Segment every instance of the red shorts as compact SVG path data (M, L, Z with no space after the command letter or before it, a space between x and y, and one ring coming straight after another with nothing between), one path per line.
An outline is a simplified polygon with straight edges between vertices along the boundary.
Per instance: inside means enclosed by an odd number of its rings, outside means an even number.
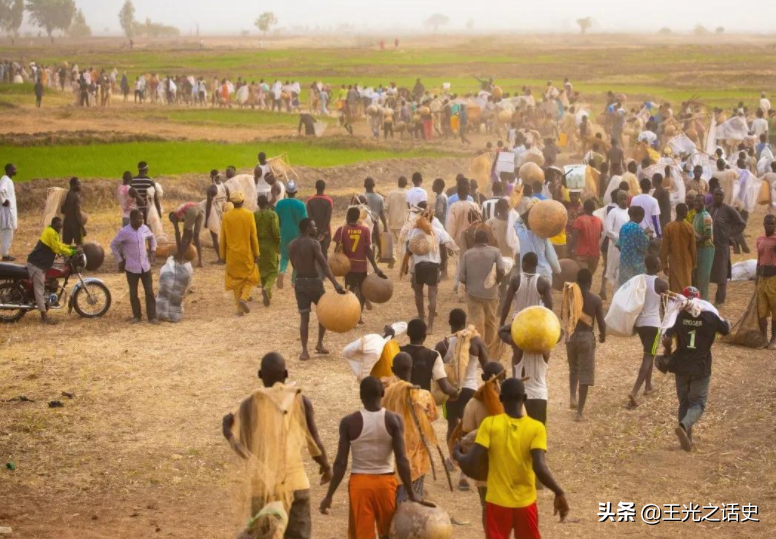
M486 507L485 523L487 539L509 539L514 529L516 539L541 539L538 522L538 513L536 503L522 508L506 508L487 502Z

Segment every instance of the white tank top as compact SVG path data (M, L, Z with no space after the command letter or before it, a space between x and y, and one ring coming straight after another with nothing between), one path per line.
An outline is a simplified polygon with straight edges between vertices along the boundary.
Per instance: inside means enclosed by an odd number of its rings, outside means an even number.
M515 307L514 313L516 314L528 307L540 305L543 305L538 289L537 285L539 274L528 274L521 272L521 281L520 286L515 295L514 301Z
M514 377L520 379L524 377L529 377L524 383L527 399L537 399L548 400L548 390L546 382L546 376L548 365L542 354L536 354L524 352L521 362L514 366Z
M661 327L660 311L661 301L661 296L655 290L655 284L657 276L644 275L646 286L646 292L644 306L635 323L635 327Z
M475 391L479 388L478 379L480 376L481 370L478 357L473 355L469 354L469 360L464 379L462 382L461 387L471 389ZM453 335L447 339L448 349L444 359L444 363L450 363L452 358L457 341L457 336Z
M376 412L370 412L366 410L361 410L363 425L361 433L357 439L351 442L352 462L351 472L358 474L368 474L373 475L394 473L393 456L393 441L385 426L385 418L386 410L383 408Z

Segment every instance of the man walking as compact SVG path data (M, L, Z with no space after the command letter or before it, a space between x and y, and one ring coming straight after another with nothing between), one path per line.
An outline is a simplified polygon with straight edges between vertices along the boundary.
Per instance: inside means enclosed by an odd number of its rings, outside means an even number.
M342 252L349 258L351 265L351 270L345 277L346 286L358 297L363 312L365 300L360 287L367 275L367 261L371 264L376 274L382 278L386 278L384 274L377 266L372 248L370 229L358 223L360 216L360 208L353 206L348 209L346 216L346 225L338 228L334 235L335 251L342 243Z
M633 277L645 272L644 260L646 256L650 242L648 236L640 226L645 216L644 209L639 206L631 206L628 211L630 220L621 227L615 246L620 251L619 278L618 286L621 286Z
M766 215L764 219L764 235L757 238L756 246L758 255L757 270L757 305L760 330L767 341L767 321L769 314L771 318L771 339L768 345L769 350L776 350L776 215Z
M328 257L328 250L332 239L331 222L334 204L332 198L325 194L326 184L324 180L317 180L315 184L316 194L308 198L306 205L307 212L307 216L315 222L319 231L318 241L321 243L321 247L324 257Z
M424 255L412 253L412 286L419 320L425 320L425 314L423 292L426 286L428 290L428 332L432 334L436 315L438 286L442 261L441 254L442 250L448 248L457 249L451 238L444 229L435 229L432 241L436 241L437 245ZM408 241L417 235L426 234L423 230L416 228L410 234Z
M483 337L488 348L488 354L492 357L499 357L500 345L498 336L497 315L499 299L499 285L505 274L505 267L499 249L488 245L488 236L486 230L478 230L475 234L475 246L467 251L462 255L459 271L459 281L466 286L467 307L469 316L472 323Z
M155 324L159 323L156 316L156 303L153 290L153 282L151 266L155 260L157 243L155 238L150 229L143 222L142 214L139 210L135 209L130 212L130 223L120 229L110 245L111 250L118 264L119 272L125 272L130 294L130 302L133 316L132 323L138 323L142 321L142 314L140 302L138 295L138 283L142 282L145 296L146 314L150 323Z
M694 274L694 281L701 294L702 299L708 301L709 297L709 286L715 251L715 244L713 240L713 220L706 208L705 203L705 196L701 194L697 194L694 198L693 205L695 212L692 223L696 245L696 268Z
M628 406L633 409L639 405L637 398L642 385L645 387L644 395L652 394L652 381L653 361L657 352L658 340L661 324L660 310L661 306L661 295L669 290L669 284L657 276L661 269L660 261L657 257L650 255L645 258L645 271L646 293L643 307L635 322L635 330L638 334L641 342L643 351L642 362L633 388L628 397L629 401Z
M250 511L249 519L256 516L268 503L288 497L291 501L284 539L311 539L312 522L310 496L310 482L303 465L302 456L305 449L319 466L320 484L324 485L331 480L332 474L325 450L319 436L311 402L296 386L286 383L288 376L285 360L278 352L271 352L262 358L258 376L263 386L242 402L235 412L227 414L223 419L223 434L234 451L247 462L248 480L251 488ZM278 458L284 464L278 466Z
M407 191L407 179L404 175L398 178L397 184L398 188L389 192L385 201L385 210L387 214L388 227L393 238L394 250L394 257L398 258L402 250L399 244L399 238L401 230L407 219L408 214Z
M325 292L322 279L318 271L319 267L324 276L329 279L338 293L345 294L345 290L339 285L331 272L327 260L323 255L315 222L307 217L299 222L299 229L300 235L289 244L288 251L289 259L296 273L296 281L294 289L297 306L300 317L300 339L303 350L298 359L307 361L310 357L308 350L309 321L312 304L317 304ZM319 322L318 333L318 339L315 351L320 354L329 354L323 344L325 329Z
M292 180L288 182L285 191L286 197L277 201L275 205L275 211L279 219L280 229L280 262L278 279L277 280L278 288L282 289L284 285L284 279L289 260L289 246L292 241L299 236L300 230L299 225L302 220L307 217L307 211L304 203L297 199L296 200L297 188L296 182Z
M725 303L726 297L727 282L731 275L731 265L730 244L733 237L742 233L745 228L746 224L739 212L724 202L725 192L721 189L716 189L713 194L713 204L707 208L713 222L713 228L714 256L711 270L710 281L716 284L715 305L721 305Z
M564 492L554 479L546 463L547 444L545 426L523 414L523 405L526 400L525 386L518 378L505 380L501 387L500 399L505 413L485 418L480 425L474 447L465 455L461 453L459 445L455 447L453 456L467 475L479 480L487 480L486 508L485 513L486 527L485 531L487 539L510 539L514 530L516 538L540 538L536 490L536 478L555 494L553 514L560 516L562 522L570 510ZM482 465L487 456L487 469Z
M727 335L730 331L730 323L711 311L703 310L692 301L678 314L674 326L665 333L663 344L665 348L664 355L657 362L657 368L663 372L674 372L679 406L678 415L679 423L675 431L683 450L689 452L693 450L692 428L703 414L708 396L712 359L711 349L717 334ZM691 287L683 293L690 299L698 299L698 290ZM674 337L678 347L675 352L671 352Z
M320 504L321 513L328 514L335 493L344 478L347 467L349 455L352 449L351 475L348 487L349 501L349 525L348 536L353 539L363 539L388 538L391 521L396 509L396 496L397 484L393 473L397 471L410 501L420 501L412 488L412 477L404 440L404 424L401 417L381 406L385 391L379 379L368 375L360 384L360 393L363 409L347 416L340 422L338 451L333 466L333 477L325 497Z
M248 302L253 288L259 284L259 268L258 263L260 254L255 220L253 214L243 207L244 197L241 191L236 191L230 195L230 201L234 204L234 208L223 215L220 236L220 258L225 261L225 290L233 290L238 317L250 312Z
M16 165L8 164L5 167L5 173L0 180L0 254L3 262L11 262L16 259L10 255L14 234L18 227L18 217L14 183L12 179L17 173Z
M260 279L264 306L269 306L272 298L272 289L278 274L278 269L280 238L279 218L270 206L266 195L259 195L258 200L259 209L254 213L260 254L259 267Z
M601 220L592 213L596 210L595 203L592 199L588 199L583 203L584 211L583 215L576 218L572 225L571 232L568 243L569 253L579 263L582 268L587 268L593 275L596 271L600 260L600 245L603 232L603 224Z
M590 386L594 386L595 376L595 356L596 342L593 331L597 320L599 329L599 342L604 344L606 336L606 327L602 299L591 292L592 280L592 272L584 268L578 272L576 285L581 293L583 303L581 312L566 343L569 366L570 396L570 408L577 410L576 421L584 421L584 411ZM577 401L577 389L579 398ZM570 322L575 323L573 318Z
M663 238L660 249L660 260L664 271L669 277L669 287L672 292L679 293L687 287L692 285L692 273L697 263L697 250L694 230L692 225L686 221L688 210L687 204L681 203L676 206L676 220L667 224L663 231Z

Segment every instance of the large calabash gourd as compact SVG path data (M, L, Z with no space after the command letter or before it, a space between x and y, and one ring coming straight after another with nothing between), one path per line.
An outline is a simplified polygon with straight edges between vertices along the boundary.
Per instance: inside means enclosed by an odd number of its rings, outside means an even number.
M175 256L177 253L177 247L175 243L161 243L157 245L156 254L158 258L165 259L170 256ZM196 247L190 243L188 248L184 254L184 260L189 262L194 260L197 256L197 252Z
M533 306L520 311L513 321L511 328L511 335L515 345L525 352L543 354L551 351L559 340L561 333L560 323L556 315L550 310L540 306Z
M533 162L527 162L520 167L518 175L524 184L531 185L535 182L540 181L538 182L544 183L545 179L545 174L539 165Z
M364 280L361 286L361 290L365 298L373 303L380 304L388 302L392 296L394 287L392 282L388 279L384 279L373 273L367 276Z
M498 115L498 119L502 122L509 122L513 119L513 115L512 111L508 110L501 110Z
M340 294L335 291L328 291L320 299L316 308L316 313L320 324L329 331L337 333L345 333L354 329L357 325L361 315L361 306L357 297L350 291L345 294Z
M676 135L677 134L677 130L676 126L672 125L669 125L665 127L664 132L667 137L672 137Z
M451 539L453 535L452 523L446 512L437 506L432 507L409 501L399 505L391 523L389 539Z
M86 258L86 263L85 268L89 271L95 271L100 268L105 258L104 249L98 244L92 242L83 244L82 248Z
M552 280L552 286L555 290L562 291L565 283L571 282L575 282L578 274L581 268L579 264L575 260L569 259L560 259L559 264L562 271L558 274L553 273Z
M492 94L494 98L499 99L503 97L503 92L502 88L498 86L494 86L493 89Z
M539 238L550 238L556 236L563 231L566 226L568 219L568 214L565 207L560 202L553 200L544 200L534 204L529 213L528 222L531 229Z
M350 261L346 255L340 252L334 252L328 258L328 264L334 276L338 277L342 277L351 271L351 265Z

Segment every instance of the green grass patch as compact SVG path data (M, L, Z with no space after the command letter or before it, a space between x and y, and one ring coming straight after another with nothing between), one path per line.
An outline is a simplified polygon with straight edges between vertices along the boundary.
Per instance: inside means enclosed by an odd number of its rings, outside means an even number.
M264 111L232 109L193 109L191 110L180 110L172 111L166 114L169 119L176 122L241 126L271 126L275 125L286 126L298 126L299 120L299 115ZM336 122L333 118L321 118L319 120L332 124Z
M244 167L253 165L260 150L271 156L286 153L291 165L318 167L342 166L360 162L390 159L425 157L429 158L444 157L445 153L426 150L411 150L402 152L390 149L378 149L335 146L331 142L315 141L302 141L234 144L183 141L179 142L148 142L77 146L23 147L6 147L2 151L3 160L17 165L19 171L18 180L23 181L38 178L55 178L75 176L82 178L120 178L125 170L135 171L137 162L143 160L148 162L153 176L199 173L206 174L213 168L222 169L229 165Z

